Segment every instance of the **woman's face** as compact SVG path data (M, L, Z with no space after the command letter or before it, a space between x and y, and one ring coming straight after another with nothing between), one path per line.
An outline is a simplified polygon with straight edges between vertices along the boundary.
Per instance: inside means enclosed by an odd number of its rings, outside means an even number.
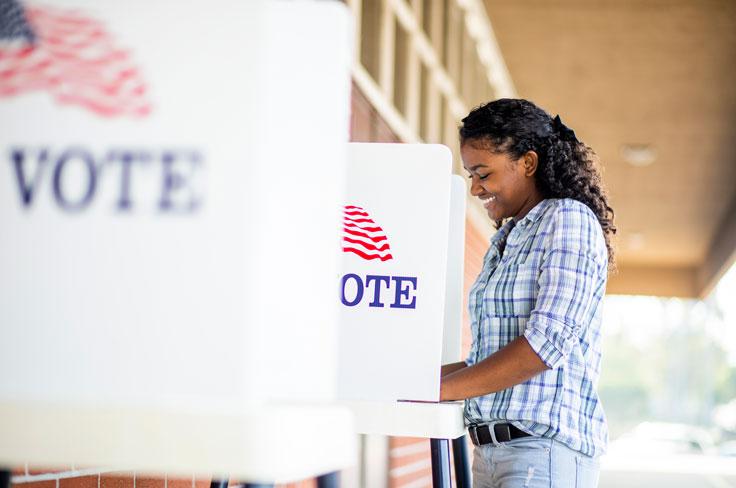
M537 165L537 154L531 151L516 160L506 153L497 153L493 152L480 143L475 144L471 140L461 146L461 155L464 167L470 173L471 185L471 194L481 200L490 218L494 220L500 220L511 217L520 219L540 201L541 197L536 187L534 175Z

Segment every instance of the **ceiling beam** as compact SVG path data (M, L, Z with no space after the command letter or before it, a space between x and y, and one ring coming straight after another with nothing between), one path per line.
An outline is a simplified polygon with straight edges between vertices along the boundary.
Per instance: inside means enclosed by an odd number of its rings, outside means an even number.
M697 298L696 277L696 268L686 267L672 267L632 266L621 265L616 272L609 275L606 294L643 295L688 298Z

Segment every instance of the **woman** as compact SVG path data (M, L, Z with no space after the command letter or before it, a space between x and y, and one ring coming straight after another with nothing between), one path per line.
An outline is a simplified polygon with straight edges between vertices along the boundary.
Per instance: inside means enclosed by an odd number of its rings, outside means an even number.
M469 307L471 320L472 346L467 361L443 366L440 400L466 399L465 410L470 436L475 446L473 465L474 487L597 487L599 455L605 451L607 440L606 420L596 389L600 371L602 298L604 294L609 264L614 263L610 239L615 232L613 212L607 201L593 151L577 139L573 131L528 100L500 99L476 108L463 121L460 130L462 161L471 178L471 194L480 199L498 229L484 258L482 270L470 292Z

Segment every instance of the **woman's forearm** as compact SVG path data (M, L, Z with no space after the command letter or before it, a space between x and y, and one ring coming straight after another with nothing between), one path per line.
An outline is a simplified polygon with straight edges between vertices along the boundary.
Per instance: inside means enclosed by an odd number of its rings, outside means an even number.
M440 401L457 400L475 397L502 390L523 382L548 369L546 365L531 347L523 336L516 339L500 350L475 365L458 369L445 375L443 366L443 375L441 380Z
M460 361L462 362L450 363L442 365L441 372L441 376L443 377L451 373L453 373L459 370L467 367L467 363Z

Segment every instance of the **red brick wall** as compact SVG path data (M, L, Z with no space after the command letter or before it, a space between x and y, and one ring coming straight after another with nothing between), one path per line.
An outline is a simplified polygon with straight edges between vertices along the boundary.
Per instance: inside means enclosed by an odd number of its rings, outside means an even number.
M351 125L350 138L351 142L400 142L398 137L394 133L371 105L359 89L353 83L351 98Z
M112 471L101 469L86 469L70 467L60 468L28 469L20 468L13 470L12 484L19 488L209 488L211 481L211 477L201 477L176 475L176 476L140 474L129 471ZM302 482L276 485L282 488L316 488L316 482L312 480L306 480ZM230 485L238 484L240 480L230 479Z
M480 272L482 265L484 256L489 246L489 241L484 237L482 233L475 229L469 220L466 219L464 269L464 290L463 295L464 299L463 314L463 332L462 343L463 359L465 358L470 349L471 340L467 307L468 294L471 286Z
M13 471L12 484L21 488L209 488L211 478L196 478L192 476L154 476L127 471L112 471L104 469L88 469L69 466L65 467L38 469L28 469L20 468Z

